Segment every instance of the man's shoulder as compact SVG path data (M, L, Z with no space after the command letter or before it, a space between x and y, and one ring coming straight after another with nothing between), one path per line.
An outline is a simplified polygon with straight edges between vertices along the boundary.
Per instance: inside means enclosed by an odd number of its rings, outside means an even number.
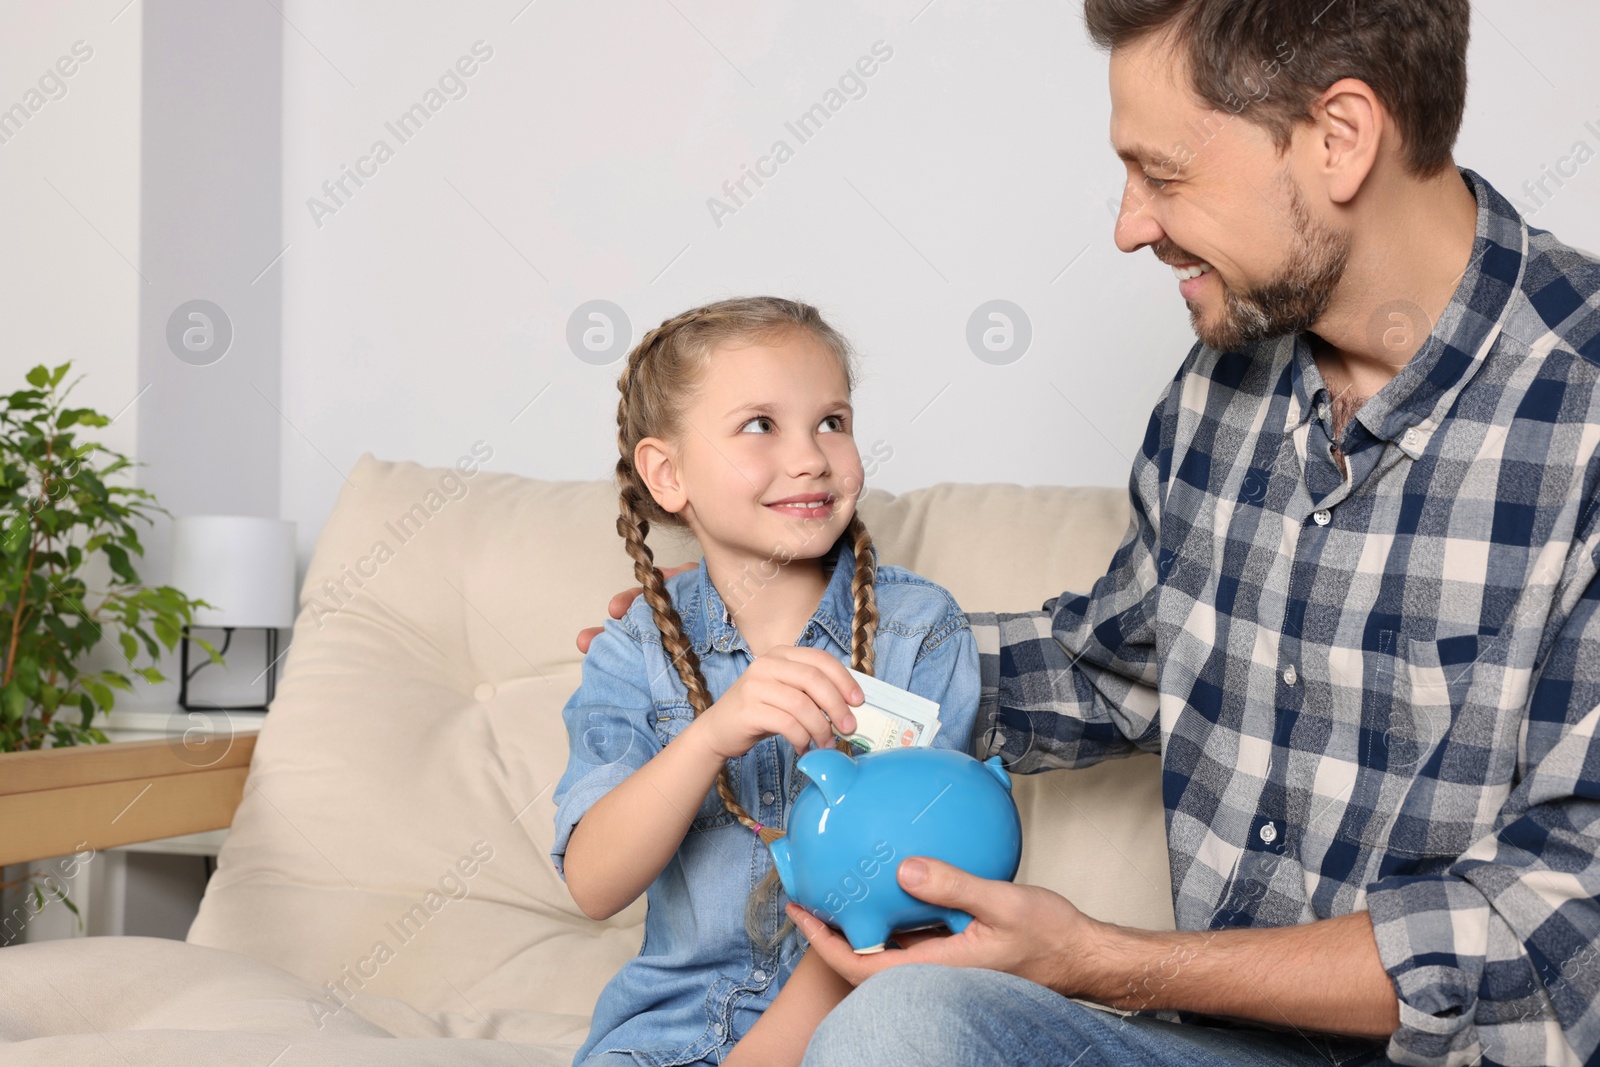
M1519 313L1518 332L1528 344L1550 350L1563 349L1573 352L1595 366L1600 366L1600 256L1564 243L1548 231L1529 227L1528 251L1521 291L1525 304Z

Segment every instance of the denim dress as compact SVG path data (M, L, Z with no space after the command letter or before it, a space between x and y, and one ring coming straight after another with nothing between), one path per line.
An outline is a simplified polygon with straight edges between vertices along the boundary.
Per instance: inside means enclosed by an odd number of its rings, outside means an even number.
M673 858L648 888L643 946L603 989L575 1064L605 1053L629 1053L642 1065L719 1063L771 1003L803 953L803 940L793 931L769 951L753 943L745 927L746 902L773 866L766 846L731 816L712 787ZM646 600L639 596L622 620L608 620L585 658L581 685L562 711L569 735L569 762L553 796L557 807L551 861L564 879L563 858L573 828L588 809L677 736L694 717L685 686L667 655ZM965 617L947 590L902 568L886 565L877 567L876 594L880 620L875 639L874 676L940 703L941 726L932 746L969 752L979 697L978 653ZM701 567L670 577L667 588L715 701L752 661L752 652L730 618L701 558ZM726 762L737 798L754 819L781 828L804 782L791 743L777 735L762 740L744 755ZM825 592L796 644L824 649L849 665L854 557L841 538L830 551L833 565ZM785 919L786 897L779 888L762 914L761 928L771 942Z

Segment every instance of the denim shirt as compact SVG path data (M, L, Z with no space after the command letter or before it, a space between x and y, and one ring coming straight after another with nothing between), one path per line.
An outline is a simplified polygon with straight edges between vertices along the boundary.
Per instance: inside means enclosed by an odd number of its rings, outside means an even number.
M772 868L768 849L726 810L712 787L674 856L648 888L643 948L605 987L594 1010L589 1033L574 1062L612 1050L633 1053L640 1062L659 1066L721 1061L770 1004L798 962L804 946L793 932L769 952L754 944L745 928L746 901ZM588 809L679 734L694 717L686 689L665 652L649 606L640 596L621 620L608 620L585 658L581 685L563 709L570 745L569 763L554 793L556 834L550 857L564 880L563 858L573 828ZM979 696L978 653L965 617L947 590L900 567L878 566L875 587L880 620L875 639L874 676L940 703L941 725L933 746L969 751ZM701 567L670 577L666 585L715 701L752 662L752 652L730 617L701 560ZM753 818L766 825L783 826L806 777L795 769L796 752L786 739L774 735L727 764L736 796ZM827 588L796 644L824 649L848 665L853 612L854 555L840 540ZM763 932L775 938L787 899L780 888L763 914Z

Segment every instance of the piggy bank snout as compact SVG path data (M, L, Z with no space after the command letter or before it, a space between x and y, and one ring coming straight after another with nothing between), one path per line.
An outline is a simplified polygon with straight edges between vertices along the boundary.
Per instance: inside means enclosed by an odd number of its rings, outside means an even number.
M783 837L770 842L768 847L783 890L792 899L796 899L797 889L795 881L791 846L788 837Z

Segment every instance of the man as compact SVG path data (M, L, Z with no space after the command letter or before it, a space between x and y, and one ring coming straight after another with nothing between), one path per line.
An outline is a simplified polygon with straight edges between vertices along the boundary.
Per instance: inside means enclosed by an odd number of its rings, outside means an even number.
M1033 614L969 616L983 656L979 757L1001 752L1014 772L1083 765L1145 749L1161 753L1177 932L1136 931L1094 921L1045 889L978 880L931 860L907 859L897 873L908 892L976 916L960 936L902 938L909 947L857 958L837 934L790 906L812 947L857 988L816 1031L806 1064L1314 1063L1526 1064L1591 1062L1600 1052L1600 580L1600 263L1527 226L1501 194L1450 158L1465 103L1469 0L1086 0L1089 33L1110 55L1113 145L1130 174L1116 241L1174 266L1199 339L1156 406L1129 481L1134 519L1106 574L1087 595L1062 594ZM1107 1014L1069 997L1139 1013Z

